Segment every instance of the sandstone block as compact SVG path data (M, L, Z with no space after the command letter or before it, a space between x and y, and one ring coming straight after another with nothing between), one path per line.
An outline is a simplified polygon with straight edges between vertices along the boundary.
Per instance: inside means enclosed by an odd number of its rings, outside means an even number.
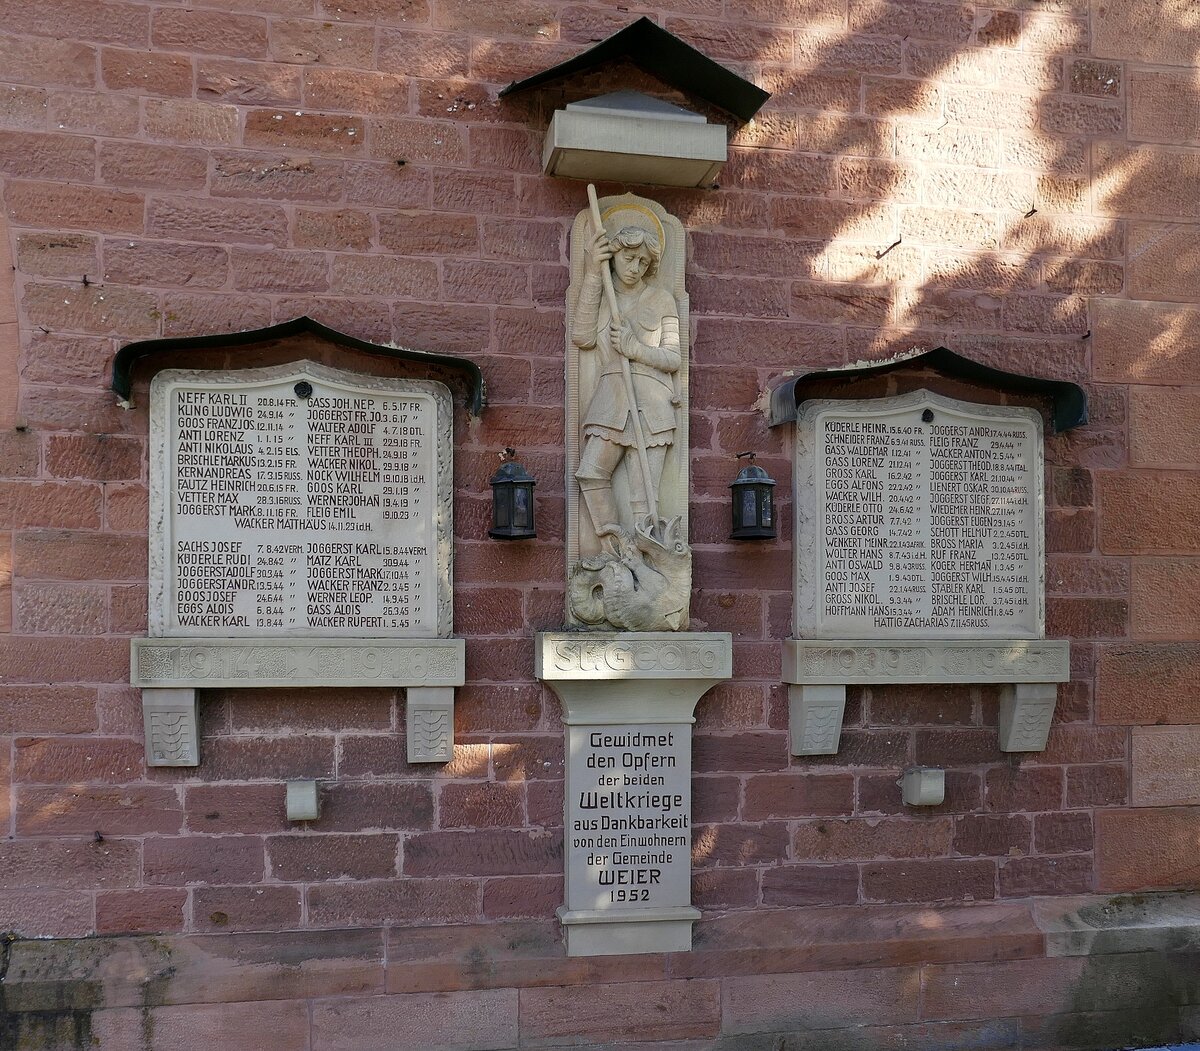
M15 178L91 181L95 173L95 146L92 140L81 136L20 131L2 131L0 135L0 171Z
M988 810L994 812L1031 811L1046 811L1060 809L1062 804L1064 781L1063 769L1058 767L1036 767L1027 766L1018 768L1000 767L989 770L986 775L986 796Z
M301 887L261 886L222 887L196 887L192 892L192 906L195 928L200 931L243 930L264 931L297 929L300 925L301 909Z
M371 68L373 64L374 27L370 25L345 25L308 18L280 19L271 20L269 54L274 61L301 65L322 64L338 67Z
M96 895L96 933L101 934L132 934L136 933L157 934L182 930L187 894L186 890L166 888L146 888L142 889L105 891Z
M302 74L300 67L271 63L230 60L200 55L196 57L196 94L201 101L217 101L248 105L297 105L301 102Z
M1132 810L1101 810L1095 814L1097 886L1100 891L1123 891L1190 886L1200 878L1200 859L1194 847L1200 832L1200 809L1192 807L1170 807ZM1155 845L1152 851L1145 849L1147 844Z
M329 287L329 262L325 253L305 251L258 250L235 247L231 252L231 271L235 288L248 291L275 292L323 291Z
M340 253L333 257L331 289L342 294L385 296L391 298L431 299L437 296L438 282L437 265L431 261L398 258L387 255L364 255Z
M255 109L247 112L243 137L245 145L275 150L310 150L320 153L353 155L365 150L365 125L362 119L354 116L266 109Z
M104 241L104 280L122 284L167 286L209 289L223 287L229 271L228 251L222 246L185 244L175 242L122 239L113 239Z
M1094 846L1094 840L1091 815L1085 811L1038 815L1035 819L1034 832L1035 849L1041 854L1060 854L1076 852L1091 852Z
M369 213L355 209L344 209L336 211L305 209L298 209L294 220L293 241L299 247L339 250L353 249L362 250L370 248L372 237L372 222Z
M1099 213L1120 217L1163 217L1175 219L1194 219L1200 216L1200 157L1195 152L1150 146L1128 146L1119 142L1097 141L1093 143L1093 166L1103 177L1096 194L1096 209Z
M1124 764L1097 764L1066 767L1066 807L1071 808L1117 806L1126 804L1129 793L1127 768Z
M144 881L148 884L183 886L191 884L219 884L256 883L262 880L264 871L263 840L258 836L227 835L217 836L151 837L144 842Z
M1192 291L1200 277L1200 244L1192 235L1194 228L1170 223L1134 223L1129 224L1129 295L1144 300L1166 300L1185 303L1192 299Z
M105 86L113 90L128 91L141 95L157 95L185 98L191 96L193 71L190 55L106 47L101 50L101 75Z
M344 111L355 114L403 112L407 110L410 79L406 76L388 73L313 68L305 74L303 102L306 106L325 111Z
M324 880L385 878L396 874L398 836L372 832L365 835L304 834L267 837L266 844L272 879L289 882L312 882Z
M1195 775L1200 758L1200 726L1135 726L1132 731L1132 778L1131 799L1132 805L1145 807L1193 805L1200 804L1200 786Z
M277 1051L309 1051L309 1020L307 1003L303 1000L267 1000L241 1003L200 1003L149 1008L116 1008L98 1011L93 1014L93 1033L102 1046L134 1047L148 1027L152 1025L156 1043L163 1048L183 1048L194 1042L198 1034L204 1034L205 1041L235 1051L254 1047L265 1034L270 1034L271 1047Z
M1200 478L1178 472L1166 476L1161 472L1138 471L1125 473L1105 472L1098 475L1100 522L1100 550L1106 554L1190 554L1200 551L1200 524L1184 511L1192 498L1200 498Z
M320 1003L313 1008L311 1051L353 1051L370 1046L386 1046L397 1051L420 1051L435 1046L450 1051L464 1051L484 1047L516 1047L518 999L516 989L499 990L468 990L445 993L419 993L361 998L341 998Z
M798 906L852 904L857 902L859 894L859 874L857 866L844 864L836 865L799 864L774 866L764 871L762 878L762 898L764 906Z
M732 1034L766 1033L816 1029L832 1029L868 1024L893 1024L917 1020L919 1016L919 968L896 967L892 968L864 968L860 970L735 977L725 979L722 1024L723 1031Z
M92 87L95 83L96 49L73 40L61 40L44 37L7 36L0 46L0 76L7 82L70 87Z
M719 1031L721 1014L719 984L712 981L637 982L591 986L525 989L521 996L521 1041L531 1047L549 1047L576 1043L583 1039L607 1041L647 1041L715 1037Z
M1097 670L1097 720L1102 723L1126 725L1183 724L1200 723L1200 646L1194 643L1144 644L1107 647L1101 654Z
M510 830L485 830L476 831L419 833L405 841L404 874L415 876L479 876L551 873L561 869L563 844L560 835Z
M479 880L449 879L443 877L434 879L406 879L323 883L309 888L307 892L310 925L318 927L344 927L385 924L423 926L431 924L452 924L468 922L478 918Z
M6 202L9 219L18 226L83 229L92 232L113 232L142 233L145 200L141 195L92 186L18 181L12 181L6 187Z
M265 57L267 48L267 21L262 18L219 11L163 8L155 10L151 30L153 43L158 48L170 51L213 53L221 56L254 58Z
M68 131L109 136L132 137L138 134L140 118L139 101L136 97L118 95L105 92L73 91L56 91L49 95L46 111L52 126Z
M107 142L102 144L100 152L100 178L111 185L144 187L177 191L202 187L207 183L208 157L203 151L181 148L175 146L128 142Z
M272 205L233 201L162 197L154 199L150 206L147 221L147 231L154 236L221 243L225 242L259 244L268 243L283 247L287 242L287 218L282 208Z
M747 778L742 816L751 821L773 818L784 818L826 815L849 814L853 808L853 778L847 775L764 774Z
M1160 65L1191 65L1195 57L1184 30L1192 11L1187 0L1164 0L1163 4L1150 0L1105 0L1095 11L1093 29L1093 44L1095 55L1117 59L1139 60Z

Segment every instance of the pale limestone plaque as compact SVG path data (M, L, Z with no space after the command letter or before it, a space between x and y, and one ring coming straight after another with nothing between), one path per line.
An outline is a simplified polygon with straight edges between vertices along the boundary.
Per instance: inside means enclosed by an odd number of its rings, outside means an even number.
M839 747L847 684L928 683L994 683L1002 685L999 746L1005 751L1043 750L1054 713L1057 683L1070 679L1068 642L1044 639L1044 471L1041 415L1032 409L971 404L921 390L890 399L810 401L800 408L796 431L794 583L794 637L784 643L783 678L789 685L790 746L793 756L835 754Z
M655 909L689 902L691 867L690 781L691 769L690 729L686 725L663 723L620 726L569 726L567 735L568 753L566 828L568 865L566 910Z
M1032 639L1044 636L1044 521L1042 420L1033 409L970 404L923 391L892 398L856 401L813 401L802 406L797 418L795 490L796 539L794 632L801 638L871 639Z
M453 753L453 692L464 676L463 642L452 638L452 416L449 390L439 382L364 376L307 361L256 370L162 372L151 384L150 638L131 642L131 682L142 687L148 763L153 766L191 766L200 763L195 690L200 687L347 686L405 687L409 761L448 761Z
M167 636L409 638L449 636L453 621L450 583L452 459L437 452L450 446L451 410L449 389L437 382L365 376L308 362L262 370L162 372L151 385L151 634Z

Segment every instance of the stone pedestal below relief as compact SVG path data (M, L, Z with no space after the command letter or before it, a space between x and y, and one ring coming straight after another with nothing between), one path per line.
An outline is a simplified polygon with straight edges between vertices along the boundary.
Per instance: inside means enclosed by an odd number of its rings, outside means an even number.
M695 704L708 689L732 676L732 641L729 633L539 633L535 653L535 672L560 697L567 732L564 836L566 855L566 904L558 910L569 956L613 955L691 950L691 923L701 915L690 903L691 865L691 733Z
M454 689L465 681L465 642L460 639L261 639L253 640L158 637L131 640L131 683L141 688L148 766L198 766L200 761L196 692L200 688L262 688L298 686L406 688L407 757L410 763L447 762L453 758Z

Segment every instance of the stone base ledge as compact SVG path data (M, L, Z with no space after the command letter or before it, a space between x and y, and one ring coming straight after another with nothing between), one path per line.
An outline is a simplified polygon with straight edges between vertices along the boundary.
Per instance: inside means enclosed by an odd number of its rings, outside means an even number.
M353 687L456 686L465 682L465 642L461 639L353 639L331 638L256 639L152 637L131 639L131 684L139 687L244 688L302 686Z
M1193 950L1174 948L1200 929L1194 921L1200 895L1160 895L1161 901L1130 897L992 902L969 906L871 906L761 910L728 915L700 924L692 953L567 957L556 924L549 920L436 927L203 935L116 936L53 941L6 939L3 1025L10 1044L32 1051L102 1046L107 1051L143 1051L152 1032L154 1047L197 1047L196 1034L218 1033L221 1048L259 1050L268 1031L272 1051L341 1048L445 1046L440 1034L453 1033L461 1046L509 1049L536 1047L610 1051L615 1047L699 1051L760 1051L767 1048L974 1049L978 1051L1093 1051L1178 1044L1200 1032L1200 985ZM1047 955L1048 936L1071 926L1108 933L1083 955Z
M697 921L691 952L596 958L567 957L558 924L551 920L436 926L312 930L272 933L130 935L66 939L16 938L9 947L9 964L4 983L8 1011L37 1011L71 1007L142 1007L151 988L157 1004L215 1003L354 995L663 981L668 978L721 978L926 965L940 969L970 964L972 971L1012 968L1019 961L1047 961L1052 957L1188 952L1200 942L1200 893L1184 893L1046 898L967 905L847 906L755 910Z
M1062 682L1070 680L1069 642L1065 640L909 640L899 641L788 639L783 642L783 682L801 685L992 683L1002 684Z
M672 908L620 911L571 910L561 906L556 912L564 930L567 955L572 957L617 956L651 953L689 952L692 942L692 924L701 917L700 910L692 906Z

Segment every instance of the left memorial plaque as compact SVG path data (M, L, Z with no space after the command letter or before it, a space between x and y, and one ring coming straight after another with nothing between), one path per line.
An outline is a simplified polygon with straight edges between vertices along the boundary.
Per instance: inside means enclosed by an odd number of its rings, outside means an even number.
M152 729L177 725L182 688L204 686L329 685L409 686L410 759L423 762L448 757L453 681L462 682L462 642L448 638L452 628L452 416L449 390L438 382L368 376L306 362L276 368L232 371L165 371L151 386L150 639L133 641L133 682L143 687L151 762L195 763L195 750L157 749ZM313 662L308 651L336 641L338 660ZM171 705L172 716L151 718L156 700ZM213 668L231 669L213 681Z
M156 549L151 562L151 589L164 600L151 605L152 632L165 635L282 636L286 635L419 637L449 634L448 529L449 505L438 500L439 392L440 383L318 374L310 365L306 373L249 380L236 373L167 372L157 377L152 395L153 428L166 443L153 465L151 520Z

